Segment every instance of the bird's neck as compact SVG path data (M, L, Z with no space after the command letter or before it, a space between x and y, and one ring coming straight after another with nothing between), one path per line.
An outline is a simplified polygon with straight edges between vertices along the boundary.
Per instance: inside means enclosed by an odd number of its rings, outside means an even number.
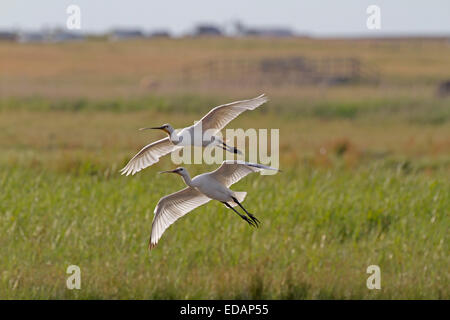
M172 130L168 135L169 135L169 138L171 142L175 144L179 142L179 138L175 131L176 130Z
M187 185L191 187L192 187L192 181L188 173L184 173L181 175L183 179L186 184Z

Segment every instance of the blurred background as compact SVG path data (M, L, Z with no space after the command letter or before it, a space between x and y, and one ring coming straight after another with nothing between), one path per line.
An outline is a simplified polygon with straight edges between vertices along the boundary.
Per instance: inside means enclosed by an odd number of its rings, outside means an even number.
M34 3L23 1L0 2L0 254L0 298L316 298L449 298L448 237L450 198L450 3L446 1L307 1L229 1L215 4L209 1L45 1ZM266 92L271 102L233 121L228 128L280 128L280 165L286 174L269 177L249 177L235 186L250 192L245 204L264 224L259 231L250 230L221 206L211 203L175 223L164 235L158 248L149 255L146 249L154 207L160 197L182 188L181 179L154 176L157 171L171 169L170 156L132 178L119 176L118 171L144 144L163 136L135 129L169 122L175 127L188 126L216 105L257 96ZM84 290L73 292L65 288L65 267L77 263L86 273ZM366 267L371 264L380 265L385 285L376 293L366 288ZM188 166L191 175L213 169L206 166ZM379 7L379 25L372 28L375 11L367 9L372 5ZM76 17L80 28L68 28ZM67 8L76 4L78 13Z

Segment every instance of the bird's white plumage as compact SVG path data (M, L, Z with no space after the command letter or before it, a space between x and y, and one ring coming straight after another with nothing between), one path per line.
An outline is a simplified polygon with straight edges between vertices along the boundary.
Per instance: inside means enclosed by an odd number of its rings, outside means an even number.
M278 170L268 166L236 160L225 160L219 168L212 172L199 175L195 177L191 180L187 171L183 168L175 169L182 171L176 172L182 176L188 187L182 190L164 197L160 199L154 211L155 215L152 226L149 248L155 247L158 241L166 229L178 219L194 209L206 203L212 199L229 203L232 207L232 197L236 197L240 203L245 198L246 192L233 192L229 187L250 173L265 170Z
M221 105L214 108L210 111L198 122L194 125L201 125L203 130L216 130L212 133L216 133L225 127L230 121L234 119L242 113L247 110L253 110L268 101L267 95L263 94L252 99L233 102L228 104Z
M168 137L149 144L142 148L128 163L121 171L122 174L126 174L127 176L131 174L133 175L138 172L147 167L159 161L160 157L172 152L178 148L179 148L170 141Z
M187 187L187 188L164 197L160 199L154 211L155 215L153 221L150 242L150 248L154 247L166 229L177 220L186 214L199 206L204 204L211 200L211 199L207 197L192 187Z

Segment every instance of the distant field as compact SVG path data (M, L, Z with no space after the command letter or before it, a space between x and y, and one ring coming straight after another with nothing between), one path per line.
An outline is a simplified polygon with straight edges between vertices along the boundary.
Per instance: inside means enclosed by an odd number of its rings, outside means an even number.
M172 92L192 93L193 89L186 85L173 87L172 80L179 78L184 67L195 66L221 59L244 59L277 58L299 56L310 58L328 57L333 58L357 58L380 72L382 80L378 88L361 88L357 90L327 90L269 87L272 96L306 98L322 95L333 97L367 96L388 97L394 94L412 97L419 97L434 90L434 85L449 78L450 60L450 48L447 40L336 40L290 39L259 39L196 38L192 39L159 39L144 41L105 42L99 41L59 44L22 44L0 43L0 69L2 96L23 96L38 95L77 98L81 97L132 98L157 92ZM248 95L265 88L243 87L226 88L210 86L204 88L194 88L198 92L211 92L227 97L231 93Z
M450 99L436 96L437 84L450 77L450 48L445 41L384 41L221 39L186 39L125 42L27 45L0 43L0 257L0 299L41 299L164 299L207 298L254 299L406 299L417 298L450 299L449 289L450 127ZM280 162L283 172L274 176L250 175L231 189L249 191L245 206L263 222L260 230L250 228L221 204L212 202L181 219L166 231L156 249L149 253L147 247L154 207L159 198L182 188L182 180L174 176L158 176L156 172L174 167L169 157L133 177L120 176L118 171L141 146L162 136L153 132L138 132L136 128L169 122L176 127L191 124L215 105L258 95L263 91L272 99L267 105L232 122L228 128L280 128ZM174 86L181 67L216 58L245 57L250 58L292 56L354 56L379 69L382 77L377 85L357 84L338 86L270 87ZM66 290L66 267L71 264L80 265L82 272L82 290ZM366 268L373 263L381 267L382 289L371 291L366 288ZM216 166L186 165L192 175L201 173ZM145 85L155 79L161 84L151 87Z

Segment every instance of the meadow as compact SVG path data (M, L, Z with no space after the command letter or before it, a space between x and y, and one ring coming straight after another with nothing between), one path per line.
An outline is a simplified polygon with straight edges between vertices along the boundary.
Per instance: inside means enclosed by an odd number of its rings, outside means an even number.
M450 76L450 46L444 40L390 40L234 39L207 38L116 42L88 41L79 43L33 44L0 43L0 299L428 299L449 299L449 253L448 240L450 197L450 98L436 96L436 86ZM284 172L271 176L250 175L233 186L232 190L249 192L243 205L263 223L259 229L251 228L220 203L210 202L179 220L166 231L157 247L149 253L147 248L154 208L159 198L183 188L180 177L156 173L174 167L169 156L133 177L123 177L117 172L141 146L163 136L156 132L138 132L137 128L170 122L175 128L191 124L215 105L256 96L263 91L272 99L266 105L233 121L227 128L280 128L280 167ZM350 84L339 86L219 86L177 85L180 67L211 59L245 57L250 58L296 56L354 56L379 68L381 80L378 84ZM82 290L68 290L66 269L70 264L81 267ZM381 270L381 290L369 290L366 286L368 265L379 265ZM192 175L211 170L217 166L185 165Z

